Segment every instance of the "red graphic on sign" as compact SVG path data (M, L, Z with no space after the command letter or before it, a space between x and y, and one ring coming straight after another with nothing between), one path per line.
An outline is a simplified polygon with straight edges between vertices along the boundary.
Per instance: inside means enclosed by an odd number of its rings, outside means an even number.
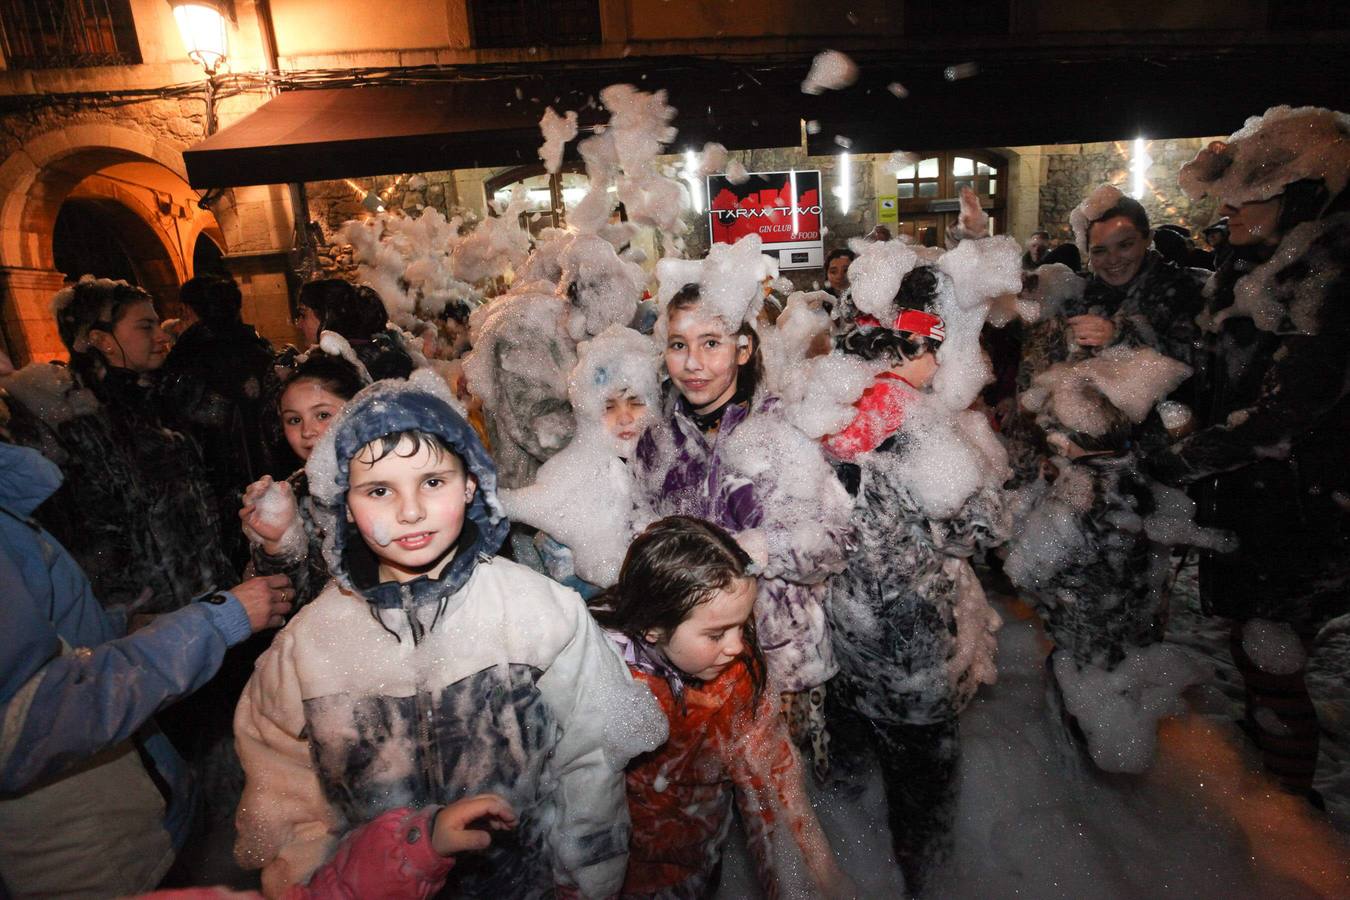
M724 182L713 197L710 206L712 241L722 243L732 243L749 234L758 234L765 245L821 240L821 210L819 194L819 176L817 172L798 172L796 181L800 196L793 198L792 174L788 173L757 174L744 184L737 186Z

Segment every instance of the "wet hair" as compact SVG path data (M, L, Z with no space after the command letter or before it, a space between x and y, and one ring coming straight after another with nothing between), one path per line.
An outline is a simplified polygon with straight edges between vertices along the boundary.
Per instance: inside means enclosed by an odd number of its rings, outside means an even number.
M1165 226L1160 226L1153 234L1153 247L1166 259L1180 266L1188 265L1189 253L1192 248L1189 238Z
M1140 234L1146 237L1150 234L1150 224L1147 212L1140 202L1128 196L1122 196L1114 205L1092 220L1087 226L1088 243L1091 244L1090 234L1093 226L1101 222L1118 217L1126 217Z
M115 282L104 279L91 279L80 281L68 287L72 292L71 299L56 310L55 316L60 338L71 353L91 352L103 356L95 348L80 346L91 330L97 329L109 332L125 315L130 306L146 301L154 302L152 296L142 288L123 282Z
M725 530L709 522L689 516L670 516L652 523L630 545L621 568L618 583L591 600L591 613L603 628L622 633L634 642L645 643L647 631L658 630L669 636L702 604L708 602L719 592L730 588L737 578L746 578L752 563L748 555ZM749 667L757 699L765 687L765 665L751 616L744 625L745 661Z
M857 258L857 254L851 250L846 248L837 248L828 254L825 261L825 267L828 269L831 263L836 259L841 257L845 257L852 261Z
M380 298L371 288L334 278L309 282L301 287L296 305L310 308L319 320L321 330L333 331L350 341L366 340L385 329L389 317Z
M870 361L884 359L896 364L919 356L926 352L935 352L942 343L937 339L896 331L886 327L855 327L838 336L836 346L844 352ZM913 309L936 314L939 279L934 267L922 264L906 274L892 303L898 310Z
M752 397L763 379L763 364L760 337L749 321L742 323L735 333L736 337L744 336L748 338L752 351L750 358L746 363L738 367L736 393ZM701 292L698 284L689 282L672 297L667 306L666 315L668 320L672 313L695 308L702 302Z
M1129 450L1133 442L1134 426L1125 413L1115 406L1103 395L1094 389L1089 389L1091 394L1096 401L1107 426L1105 432L1100 435L1093 435L1083 432L1064 431L1065 436L1085 452L1092 453L1101 453L1119 455Z
M1030 237L1042 236L1048 241L1051 237L1049 232L1044 230L1036 230L1031 233Z
M180 300L194 312L200 320L210 327L228 326L239 322L242 305L242 296L239 286L232 278L222 275L205 275L192 278L183 284L180 290Z
M277 396L277 403L288 387L302 380L311 380L319 382L323 389L346 400L350 399L366 385L359 370L343 357L318 351L309 353L307 357L282 378Z
M467 476L472 476L462 456L439 434L412 429L388 433L377 438L358 448L352 459L360 458L368 447L373 447L370 460L361 459L364 464L373 465L392 454L404 458L415 457L421 450L426 449L438 458L445 454L449 454L458 461L461 468ZM409 441L414 445L405 452L399 452L397 448L405 441Z
M1333 199L1323 179L1302 179L1286 186L1283 192L1276 228L1280 234L1284 235L1301 223L1321 218L1329 212L1328 207Z

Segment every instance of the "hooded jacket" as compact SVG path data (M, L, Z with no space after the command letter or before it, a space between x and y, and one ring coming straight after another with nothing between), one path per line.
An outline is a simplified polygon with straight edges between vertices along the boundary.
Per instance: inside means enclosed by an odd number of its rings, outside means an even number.
M236 738L248 780L239 813L236 855L242 865L264 868L263 889L271 897L308 878L344 832L394 807L443 803L488 790L503 795L521 815L518 827L490 850L457 867L449 888L456 896L525 897L550 895L556 885L574 886L586 897L615 893L623 878L629 833L621 774L629 758L665 739L664 723L649 694L638 687L576 594L519 565L493 557L510 527L497 502L495 467L435 372L418 371L406 382L379 382L356 395L316 448L306 468L333 582L287 625L261 660L235 714ZM478 484L453 559L437 579L424 576L404 584L377 581L378 562L345 516L349 463L363 445L404 429L436 435L455 451Z
M766 558L755 608L756 628L772 681L779 690L797 692L823 684L837 672L826 622L827 579L844 567L844 539L848 528L849 500L816 444L785 420L776 397L765 395L727 407L716 430L706 436L695 423L683 398L672 390L662 419L646 430L629 465L636 480L634 525L639 528L658 517L684 515L705 519L729 531L755 559L757 549Z
M125 637L123 620L103 609L73 557L29 515L60 485L60 469L33 450L0 443L0 655L0 888L16 895L106 896L151 890L166 871L188 831L190 807L186 767L150 720L159 709L202 686L217 670L227 649L251 633L247 615L237 599L222 593L220 603L193 603ZM161 793L142 759L148 760L168 796Z
M853 538L845 570L830 582L830 627L841 676L833 689L850 708L879 724L929 725L955 718L969 702L980 684L994 681L995 632L1002 622L990 606L968 559L980 549L1000 544L1008 534L1000 492L986 484L973 492L949 516L928 516L904 482L907 435L892 433L874 449L856 455L858 490L852 514ZM873 443L888 422L898 429L922 397L903 380L883 377L876 382L885 391L864 399L854 423L826 443L856 451Z

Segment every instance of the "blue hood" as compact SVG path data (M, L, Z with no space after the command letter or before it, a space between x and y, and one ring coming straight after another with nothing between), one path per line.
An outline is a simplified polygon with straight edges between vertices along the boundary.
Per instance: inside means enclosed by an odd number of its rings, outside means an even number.
M0 443L0 505L18 515L27 517L59 488L63 480L63 475L59 468L36 450L8 444Z
M506 538L510 525L498 500L496 467L443 380L431 369L419 369L407 380L381 380L357 393L316 446L305 468L316 512L325 533L324 554L331 573L343 588L361 595L376 608L397 608L444 601L467 581L480 558L494 556ZM436 579L423 576L405 585L378 581L374 557L346 516L350 461L362 447L386 435L403 431L418 431L439 437L460 457L479 486L469 507L454 560Z

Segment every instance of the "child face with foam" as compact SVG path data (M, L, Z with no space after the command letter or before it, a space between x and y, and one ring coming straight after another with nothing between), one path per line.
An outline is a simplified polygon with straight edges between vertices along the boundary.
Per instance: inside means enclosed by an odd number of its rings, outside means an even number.
M626 458L632 453L647 421L650 411L645 401L628 390L623 390L606 398L602 421L606 430L614 440L620 456Z
M355 523L362 538L379 560L380 580L404 583L422 576L437 577L454 556L453 551L463 527L466 511L478 486L460 458L425 434L417 440L404 435L392 449L385 451L379 439L360 449L351 460L347 498L348 520Z
M749 339L729 331L724 319L708 314L697 306L671 311L668 318L667 339L664 355L667 369L677 388L697 413L707 413L726 403L735 393L739 367L749 362L752 352Z

